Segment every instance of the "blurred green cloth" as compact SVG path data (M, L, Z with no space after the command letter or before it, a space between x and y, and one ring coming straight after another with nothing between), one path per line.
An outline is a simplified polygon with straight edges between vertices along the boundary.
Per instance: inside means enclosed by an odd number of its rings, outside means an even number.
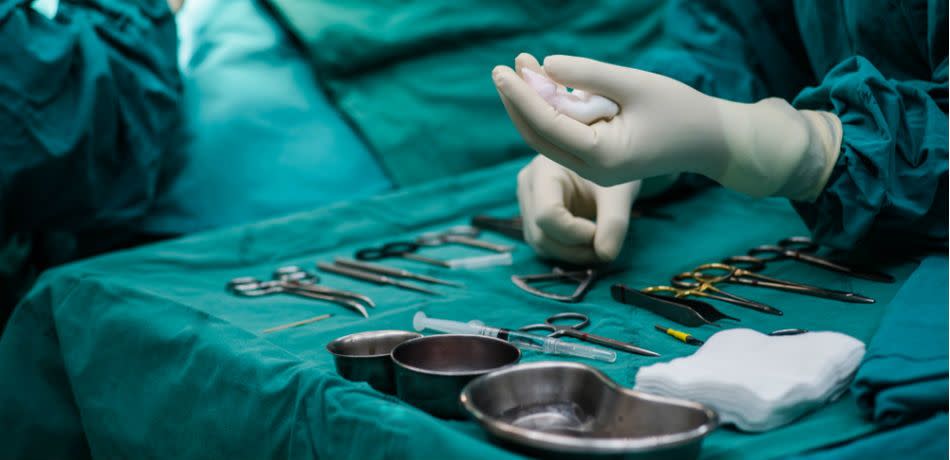
M660 21L665 0L613 0L597 2L596 7L585 1L456 1L428 0L396 5L366 0L347 1L267 0L290 30L309 51L311 62L329 97L366 140L396 185L408 185L468 171L532 153L517 133L505 113L489 74L496 64L512 65L516 54L529 51L537 56L559 53L580 55L615 62L626 62L660 38Z
M591 315L590 332L628 341L662 353L664 361L696 350L652 329L654 324L669 324L651 313L611 301L608 287L617 281L640 287L667 282L675 273L805 231L798 217L784 199L754 200L717 188L662 208L673 219L639 218L633 222L621 265L628 269L599 282L582 303L567 305L532 296L511 285L509 275L549 271L526 246L518 244L514 266L472 271L447 271L404 260L386 263L466 283L467 289L437 288L446 295L435 298L322 273L323 285L366 293L380 304L366 320L338 306L287 296L237 298L225 292L225 282L237 276L269 277L274 268L292 263L311 269L315 261L351 255L354 250L464 223L474 214L511 215L517 212L514 178L521 161L360 201L115 253L59 267L46 273L16 310L0 342L0 438L6 458L161 458L436 458L503 459L515 456L490 442L472 421L441 421L361 384L339 379L324 345L335 337L366 330L410 328L413 313L422 310L435 317L463 320L479 319L493 326L518 327L567 309ZM718 308L742 319L741 325L765 332L788 327L840 331L868 342L899 283L890 285L855 280L789 261L772 264L768 275L859 292L878 299L875 305L855 305L741 286L731 291L783 308L785 316L764 315L721 303ZM723 427L705 442L703 458L766 458L795 453L861 436L875 429L847 396L789 426L762 434L744 434ZM586 361L628 388L638 368L658 360L623 353L615 364ZM261 330L327 312L334 313L330 320L262 336ZM426 256L448 257L482 253L468 247L424 248ZM883 267L903 281L915 265ZM688 331L704 340L718 329L709 326ZM500 235L485 234L487 241L511 242ZM524 362L547 357L526 352Z
M855 460L880 459L945 460L948 456L948 414L944 412L932 416L927 419L862 438L838 447L809 453L799 456L793 456L788 460Z
M928 257L906 282L888 307L880 328L869 346L863 362L855 378L853 389L862 408L876 422L887 425L895 425L930 416L934 413L948 411L948 377L948 333L950 326L948 319L948 279L950 275L947 256Z
M143 217L156 194L162 162L172 154L181 115L178 110L182 89L175 58L176 39L174 19L165 0L99 0L40 3L54 8L32 8L30 1L0 0L0 169L0 329L10 309L26 291L38 273L47 267L126 244L136 236L135 224Z

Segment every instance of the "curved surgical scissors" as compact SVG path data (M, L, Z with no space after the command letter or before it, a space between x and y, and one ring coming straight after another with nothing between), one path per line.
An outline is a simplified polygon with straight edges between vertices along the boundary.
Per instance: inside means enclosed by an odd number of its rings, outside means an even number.
M235 295L246 297L257 297L282 293L295 295L311 299L335 303L355 311L368 318L368 314L364 305L375 308L375 304L369 297L356 293L320 286L316 284L319 280L317 275L306 272L297 266L280 267L275 271L273 280L260 280L253 277L238 277L229 281L226 287L228 291Z
M762 287L789 292L853 303L875 303L873 299L851 292L828 289L810 285L788 281L766 276L752 271L721 263L702 264L692 271L693 276L699 281L715 285L722 282L757 287Z
M591 324L588 316L581 313L571 312L563 312L551 316L545 319L544 323L531 324L518 329L523 331L542 330L550 331L549 337L559 337L566 336L630 353L648 356L661 356L657 353L628 343L601 336L580 332ZM577 320L571 324L556 324L556 321Z
M893 276L880 272L860 270L813 254L818 250L819 246L807 237L797 236L780 240L777 245L764 245L749 250L747 255L755 257L764 263L788 259L800 261L816 267L854 277L878 282L893 283L895 280Z

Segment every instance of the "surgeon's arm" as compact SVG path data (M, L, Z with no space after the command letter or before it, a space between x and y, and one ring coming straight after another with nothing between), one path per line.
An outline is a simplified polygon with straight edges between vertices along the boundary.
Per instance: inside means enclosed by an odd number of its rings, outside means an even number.
M843 137L838 158L820 194L812 201L793 201L794 206L820 243L842 249L851 249L870 244L877 250L946 248L948 235L948 65L945 53L937 63L929 80L898 81L885 78L869 61L861 57L851 58L834 67L817 87L805 89L792 103L796 108L827 111L837 114L843 128Z

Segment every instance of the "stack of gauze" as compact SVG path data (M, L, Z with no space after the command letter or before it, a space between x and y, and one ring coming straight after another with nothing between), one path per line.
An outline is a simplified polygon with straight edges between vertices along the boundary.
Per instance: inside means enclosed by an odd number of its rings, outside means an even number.
M718 412L721 422L732 424L745 431L765 431L786 424L835 399L843 392L852 378L865 353L865 346L861 341L837 332L814 332L785 336L770 336L748 329L732 329L715 334L695 353L691 356L642 368L637 372L635 389L648 393L691 400L704 404Z
M589 124L601 120L609 120L619 113L619 106L612 101L602 96L591 94L579 89L569 90L562 85L558 85L544 75L527 68L521 68L522 78L547 102L559 112L585 124Z

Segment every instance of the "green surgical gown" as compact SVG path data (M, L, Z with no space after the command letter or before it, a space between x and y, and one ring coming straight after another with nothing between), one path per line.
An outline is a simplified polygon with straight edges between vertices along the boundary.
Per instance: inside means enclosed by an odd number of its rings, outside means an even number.
M177 43L174 18L164 0L95 0L60 2L56 16L49 17L29 7L31 2L0 0L0 203L0 306L0 325L5 317L1 309L9 307L37 270L119 244L135 221L143 216L154 195L159 179L160 162L166 160L177 125L181 87L175 55Z
M845 250L872 246L876 251L946 248L948 233L948 99L947 2L940 0L851 0L807 1L776 0L676 1L669 5L665 23L669 43L638 57L635 66L673 77L708 94L745 103L768 97L783 97L797 108L830 111L841 118L844 135L839 158L821 195L813 202L794 202L794 206L820 243Z

